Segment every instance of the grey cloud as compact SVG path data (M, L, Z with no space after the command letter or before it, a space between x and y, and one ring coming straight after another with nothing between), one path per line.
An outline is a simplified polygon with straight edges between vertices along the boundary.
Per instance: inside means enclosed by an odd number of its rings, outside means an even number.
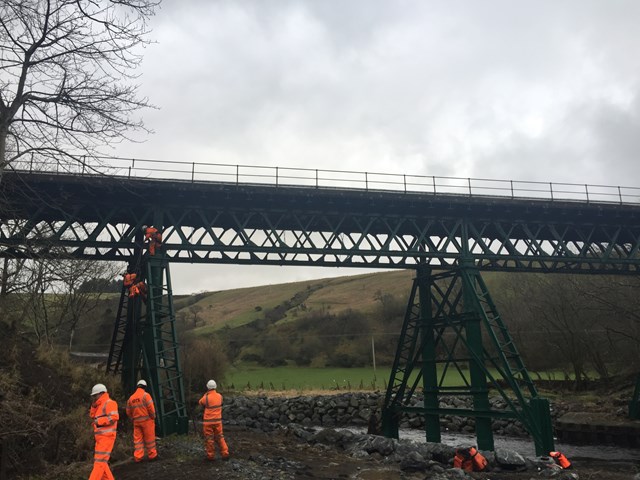
M638 87L640 83L640 33L636 24L640 14L640 2L633 0L582 0L519 2L508 0L475 1L293 0L167 0L154 22L155 44L145 54L142 90L161 110L146 113L146 123L158 133L142 144L119 146L118 155L207 162L253 164L449 176L472 176L586 183L636 183L638 168Z

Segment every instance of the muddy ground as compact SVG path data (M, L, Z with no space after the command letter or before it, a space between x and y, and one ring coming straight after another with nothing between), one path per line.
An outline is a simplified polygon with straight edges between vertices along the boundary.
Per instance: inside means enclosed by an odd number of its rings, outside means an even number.
M52 359L53 352L45 351L46 362L42 361L36 348L0 325L0 376L0 442L4 447L0 456L0 479L5 471L8 478L59 480L87 479L92 466L93 438L88 418L89 389L96 379L96 370L86 367L75 373L68 364L57 365ZM159 461L134 464L130 458L131 439L126 432L120 432L111 466L116 479L191 480L222 478L231 480L278 479L357 479L364 480L423 479L432 477L435 473L433 469L423 472L402 472L399 464L377 454L355 457L333 445L308 444L285 428L270 433L227 424L224 434L231 450L231 459L227 462L205 462L202 440L197 433L159 439ZM581 480L631 480L640 469L637 462L609 462L584 458L571 458L574 464L573 470ZM613 408L611 401L619 393L609 388L598 392L598 402L569 409L576 411L609 411ZM536 472L493 472L473 474L476 479L513 480L539 478ZM629 398L628 392L620 398Z
M230 426L225 429L225 436L230 447L231 457L229 461L217 460L211 463L205 460L201 439L194 435L162 439L159 444L159 460L135 464L129 459L116 463L112 467L116 480L138 480L142 478L152 478L156 480L172 480L181 479L198 480L221 478L233 480L272 479L357 479L365 480L424 479L435 475L436 471L416 472L403 472L398 463L391 463L382 456L375 455L364 458L355 458L349 454L334 447L318 444L312 445L302 441L285 429L267 433L240 427ZM577 473L582 480L629 480L640 470L640 466L630 462L617 463L584 459L574 459L572 472ZM472 474L474 478L498 480L539 478L536 472L493 471Z

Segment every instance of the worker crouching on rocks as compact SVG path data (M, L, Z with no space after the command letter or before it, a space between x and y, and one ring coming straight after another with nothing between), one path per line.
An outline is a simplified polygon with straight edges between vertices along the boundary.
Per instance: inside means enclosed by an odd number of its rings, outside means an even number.
M556 451L549 452L549 456L554 459L555 463L561 467L563 469L567 469L571 467L571 463L570 462L565 455L560 452Z
M90 416L92 421L95 439L94 458L94 462L93 469L88 480L113 480L114 478L108 464L113 447L116 439L117 427L119 416L117 403L109 397L105 384L97 384L93 386L91 393L92 404L90 410Z
M453 465L454 468L459 468L467 472L478 471L484 471L486 468L488 463L485 457L479 453L475 447L457 447L455 455Z
M220 451L221 458L228 461L229 455L229 450L223 435L222 412L223 397L216 391L217 385L214 380L209 380L206 386L208 390L199 401L199 405L204 406L203 423L203 430L205 441L206 459L212 461L215 459L215 445L217 444Z

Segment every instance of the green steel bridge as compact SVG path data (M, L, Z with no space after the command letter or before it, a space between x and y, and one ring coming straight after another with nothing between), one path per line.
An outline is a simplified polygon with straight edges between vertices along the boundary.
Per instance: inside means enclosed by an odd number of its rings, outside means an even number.
M148 298L129 298L123 286L107 367L108 371L121 374L126 391L131 391L140 376L150 381L159 411L159 433L185 432L188 424L176 334L169 266L171 262L320 266L412 269L416 271L383 409L383 430L387 436L397 437L401 413L418 410L425 418L427 441L440 441L440 416L450 414L474 417L479 449L493 450L492 419L507 417L519 419L533 437L538 455L554 450L549 402L539 394L480 274L484 271L638 275L640 268L640 188L595 185L530 182L291 168L209 164L110 158L98 166L61 171L58 166L36 170L27 162L4 172L0 184L0 256L14 258L50 258L124 261L148 283ZM151 224L163 232L163 245L158 254L150 257L143 240L143 227ZM442 394L472 399L472 409L448 409L439 405ZM489 387L501 394L507 407L498 411L489 404ZM457 372L460 385L448 386L443 380L448 372ZM638 416L638 386L629 411ZM423 393L422 405L410 406L415 393Z

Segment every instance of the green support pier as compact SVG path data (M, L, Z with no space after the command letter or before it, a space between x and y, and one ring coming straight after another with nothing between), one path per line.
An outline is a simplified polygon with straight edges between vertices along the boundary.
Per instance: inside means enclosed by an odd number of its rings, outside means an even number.
M130 270L136 269L140 279L147 283L147 294L145 300L141 296L129 297L127 288L123 286L107 365L107 372L120 373L124 391L127 396L134 392L138 380L143 378L148 382L149 392L153 397L157 413L157 435L164 436L175 433L180 434L188 433L188 417L186 409L185 394L176 330L169 264L161 254L152 256L139 250L137 257L140 261L130 263Z
M418 266L413 284L385 399L382 415L382 428L385 436L397 438L402 412L416 412L424 415L426 439L431 442L441 442L440 417L444 415L455 415L475 418L477 444L480 450L494 450L492 420L499 418L517 418L524 426L534 439L536 454L545 455L554 449L553 431L548 400L539 396L510 335L495 306L478 269L469 261L448 270L435 272L427 266ZM440 397L444 395L471 399L471 408L444 408L440 406ZM507 407L503 410L492 409L489 400L489 387L505 400ZM424 397L423 406L411 406L410 400L416 393L420 385Z

